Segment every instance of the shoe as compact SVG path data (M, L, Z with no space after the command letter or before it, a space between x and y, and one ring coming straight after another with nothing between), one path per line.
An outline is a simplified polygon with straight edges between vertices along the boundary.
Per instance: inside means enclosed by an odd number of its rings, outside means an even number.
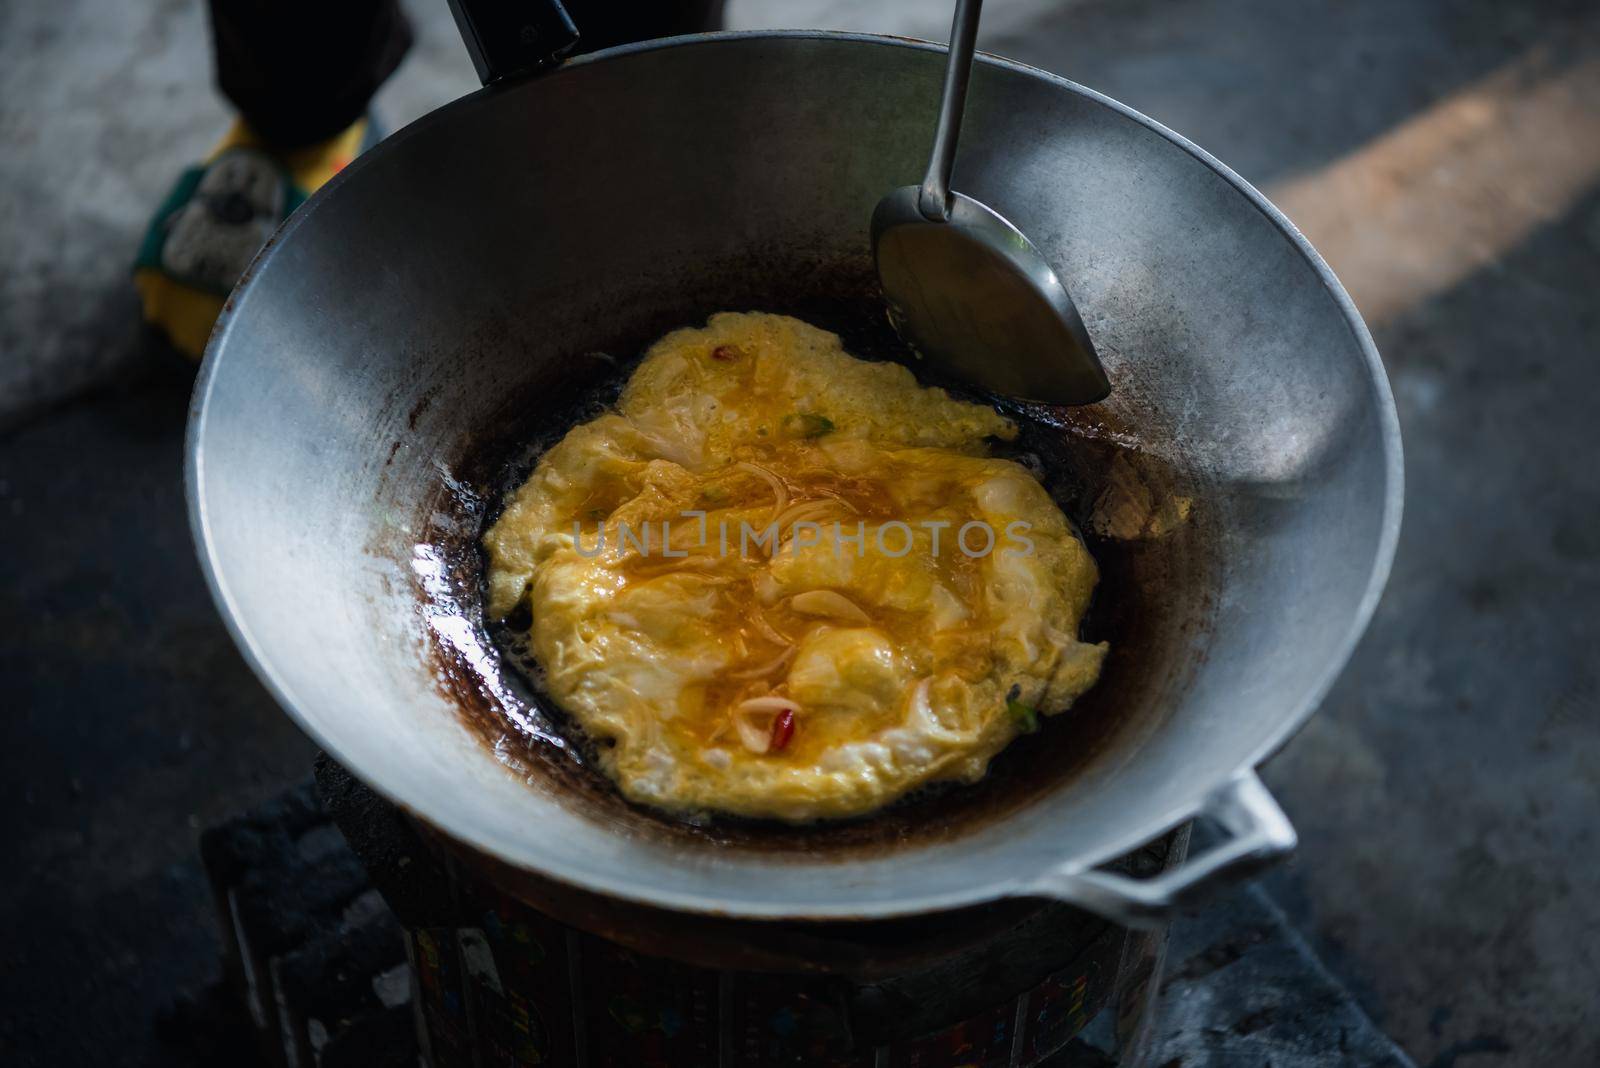
M158 330L181 353L194 361L200 358L228 294L260 248L287 217L317 189L379 138L375 122L365 118L326 142L282 152L267 146L238 118L202 164L185 170L154 216L138 253L133 274L146 322Z

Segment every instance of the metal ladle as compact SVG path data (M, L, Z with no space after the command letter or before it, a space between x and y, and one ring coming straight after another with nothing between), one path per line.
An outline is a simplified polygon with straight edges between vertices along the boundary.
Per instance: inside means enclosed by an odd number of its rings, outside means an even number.
M1102 400L1111 387L1074 303L1048 262L1017 228L986 205L949 189L973 58L982 0L957 0L940 111L928 170L921 185L900 187L882 198L872 216L871 233L877 271L893 325L904 341L941 370L996 393L1053 404L1076 405Z

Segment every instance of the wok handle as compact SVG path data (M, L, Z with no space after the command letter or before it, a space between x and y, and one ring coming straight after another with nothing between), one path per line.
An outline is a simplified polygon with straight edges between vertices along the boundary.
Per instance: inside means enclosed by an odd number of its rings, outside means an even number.
M575 46L579 36L575 25L559 0L448 0L449 6L482 83L488 85L510 76L535 71L556 62Z
M1159 926L1183 907L1198 903L1225 885L1251 877L1290 853L1297 844L1297 834L1284 813L1254 771L1248 769L1211 794L1196 815L1212 817L1229 833L1229 839L1188 859L1177 867L1145 880L1099 870L1061 870L1045 876L1033 889L1041 895L1062 900L1133 928Z

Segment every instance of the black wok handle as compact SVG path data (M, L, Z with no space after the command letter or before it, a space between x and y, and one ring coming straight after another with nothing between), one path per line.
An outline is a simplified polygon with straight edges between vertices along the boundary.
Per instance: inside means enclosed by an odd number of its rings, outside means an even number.
M575 46L579 36L575 25L559 0L447 0L481 81L487 85L511 76L535 71L555 63Z

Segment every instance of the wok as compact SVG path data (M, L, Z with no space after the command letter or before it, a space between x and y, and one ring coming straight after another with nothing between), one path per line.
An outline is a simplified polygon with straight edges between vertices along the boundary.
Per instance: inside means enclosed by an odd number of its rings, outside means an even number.
M985 55L975 67L955 184L1026 231L1075 295L1116 389L1090 410L1026 413L1027 437L1103 565L1090 633L1114 647L1101 684L1071 712L1001 755L990 780L847 825L798 828L678 823L629 807L585 765L554 717L504 666L479 615L475 540L503 484L528 462L527 444L559 434L651 338L719 310L788 310L843 331L858 352L894 354L873 285L867 226L876 199L921 174L942 72L943 48L899 39L796 31L687 37L594 53L537 76L505 80L426 116L363 156L301 208L262 252L227 304L196 385L186 473L193 528L212 591L243 653L286 710L340 763L464 850L585 895L731 920L876 920L1032 896L1066 901L1129 924L1158 916L1292 849L1295 833L1254 772L1315 710L1372 614L1393 555L1401 504L1400 442L1390 390L1369 334L1335 277L1293 226L1252 188L1196 146L1116 102L1046 73ZM1107 861L1201 814L1221 820L1225 842L1150 880L1103 869ZM1117 525L1129 506L1147 521Z

